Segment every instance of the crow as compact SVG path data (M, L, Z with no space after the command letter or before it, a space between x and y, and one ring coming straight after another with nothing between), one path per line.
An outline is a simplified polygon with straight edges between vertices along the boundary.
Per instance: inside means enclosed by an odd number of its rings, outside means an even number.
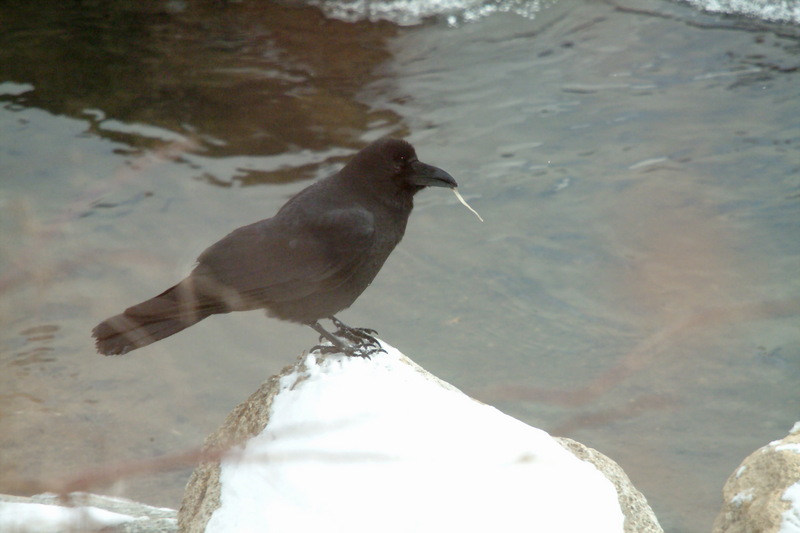
M189 276L160 294L100 323L92 330L98 352L105 355L119 355L143 347L179 332L214 314L262 309L271 317L308 325L333 344L333 350L366 357L380 349L373 330L347 327L333 315L351 306L371 283L392 251L403 237L416 193L428 186L456 189L456 180L442 169L420 162L412 145L402 139L382 138L362 149L338 172L311 185L290 198L273 217L237 229L204 251ZM329 318L339 329L333 334L324 329L318 321Z

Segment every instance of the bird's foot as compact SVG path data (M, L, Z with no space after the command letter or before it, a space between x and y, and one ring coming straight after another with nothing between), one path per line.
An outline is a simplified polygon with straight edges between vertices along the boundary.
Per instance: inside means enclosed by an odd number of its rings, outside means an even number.
M336 353L345 353L348 348L344 345L338 346L334 344L319 344L312 347L311 350L313 352L318 352L323 355L331 354ZM321 336L319 340L320 342L324 342L325 339Z
M367 328L356 328L348 326L336 318L331 316L331 320L338 330L334 333L339 337L345 338L353 343L345 353L350 356L354 356L370 358L370 356L381 352L387 353L381 345L379 340L373 336L378 334L376 330Z
M324 339L328 340L332 344L320 345L315 346L312 350L317 350L323 354L336 353L340 352L351 357L360 357L370 359L372 355L382 352L386 353L377 339L373 335L378 334L375 330L364 328L355 328L348 326L332 316L331 320L338 329L333 335L326 331L317 324L311 325L321 334L320 343ZM349 344L343 343L341 339L349 341Z
M350 345L343 345L339 346L331 344L317 345L312 348L312 351L317 351L323 355L335 353L343 353L350 357L360 357L370 359L372 355L385 351L377 340L374 344L370 343L362 343Z
M378 340L372 337L368 337L372 340L363 340L360 342L349 346L344 353L351 357L360 357L368 359L371 359L371 356L382 352L386 353Z
M334 334L340 337L343 337L355 343L371 343L380 344L374 336L377 335L377 330L366 328L358 328L350 327L334 317L331 317L331 321L338 329Z

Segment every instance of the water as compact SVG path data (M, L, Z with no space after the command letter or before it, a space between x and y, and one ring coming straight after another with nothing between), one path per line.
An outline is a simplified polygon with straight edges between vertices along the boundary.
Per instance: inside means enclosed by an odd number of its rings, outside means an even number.
M316 9L247 2L202 6L172 2L118 2L111 6L38 2L0 7L0 282L0 491L22 493L50 489L64 477L185 451L200 444L232 407L316 340L312 330L245 313L211 318L186 332L123 358L102 358L94 353L89 331L98 321L166 288L186 274L199 252L232 229L270 215L293 193L334 169L360 145L383 134L410 135L422 159L446 169L459 180L461 193L487 221L482 225L445 190L422 192L404 240L370 289L341 318L350 324L375 327L383 337L441 378L537 427L582 441L617 460L650 501L667 531L708 531L719 508L723 481L752 450L786 434L798 416L800 365L800 142L797 26L709 14L683 4L645 1L634 5L574 1L537 5L534 17L501 12L469 18L459 7L421 25L403 27L387 22L325 20ZM188 469L90 483L88 489L177 507Z

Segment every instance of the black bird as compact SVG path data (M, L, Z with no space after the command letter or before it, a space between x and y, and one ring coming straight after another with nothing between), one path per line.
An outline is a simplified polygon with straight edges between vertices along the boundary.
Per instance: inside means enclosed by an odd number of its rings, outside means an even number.
M333 316L349 307L370 284L403 236L416 193L428 186L456 188L458 183L446 171L418 161L414 148L403 140L385 138L374 142L359 152L337 173L313 184L292 197L273 217L237 229L203 252L187 278L158 295L100 323L93 331L98 352L105 355L123 354L172 335L214 314L262 309L271 317L308 325L348 355L365 355L380 349L370 330L347 327ZM339 329L336 333L353 343L346 343L324 329L317 321L329 317Z

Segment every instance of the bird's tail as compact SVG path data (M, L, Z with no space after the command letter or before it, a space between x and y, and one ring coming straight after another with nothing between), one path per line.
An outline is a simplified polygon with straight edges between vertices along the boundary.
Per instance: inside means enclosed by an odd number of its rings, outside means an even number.
M104 355L120 355L170 336L190 326L219 311L215 306L200 305L196 298L191 297L192 291L187 289L187 279L151 299L129 308L122 313L105 320L93 329L92 333L95 338L98 352Z

